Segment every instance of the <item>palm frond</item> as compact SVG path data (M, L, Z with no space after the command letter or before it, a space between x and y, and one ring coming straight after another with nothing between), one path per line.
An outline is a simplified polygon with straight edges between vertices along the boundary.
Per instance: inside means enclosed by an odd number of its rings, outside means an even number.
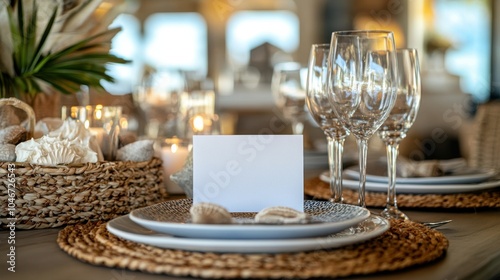
M52 14L46 27L44 30L44 32L41 37L37 47L34 53L33 59L32 59L27 71L33 71L39 61L41 56L42 56L42 50L49 35L52 29L57 13L57 6L54 10L53 14Z
M37 1L33 1L32 13L25 14L22 0L17 2L17 14L11 7L7 7L13 48L12 55L15 73L13 77L7 73L0 73L0 97L17 96L24 94L34 95L40 92L41 88L49 85L64 94L71 94L79 90L82 84L99 90L103 90L101 83L102 80L113 82L113 78L106 73L106 66L110 63L127 63L128 61L118 57L104 50L109 49L110 40L120 29L110 29L88 37L57 51L44 53L44 48L50 37L58 14L58 10L56 6L49 19L42 28L37 28L37 22L38 12ZM43 31L41 36L37 38L37 30Z

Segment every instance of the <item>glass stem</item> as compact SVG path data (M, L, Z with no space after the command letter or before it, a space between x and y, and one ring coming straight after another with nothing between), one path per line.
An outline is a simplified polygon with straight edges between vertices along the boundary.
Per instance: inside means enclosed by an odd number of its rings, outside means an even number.
M359 156L359 165L360 173L358 201L358 205L361 207L366 208L365 197L365 188L366 178L367 146L367 140L361 138L357 140Z
M328 137L328 151L330 178L330 187L332 194L331 201L335 203L343 203L342 188L342 173L343 167L342 163L343 147L345 139L337 139Z
M389 183L387 197L386 205L386 209L391 213L396 212L397 210L396 187L396 163L398 155L399 143L390 143L386 145L387 158L388 162L388 175Z

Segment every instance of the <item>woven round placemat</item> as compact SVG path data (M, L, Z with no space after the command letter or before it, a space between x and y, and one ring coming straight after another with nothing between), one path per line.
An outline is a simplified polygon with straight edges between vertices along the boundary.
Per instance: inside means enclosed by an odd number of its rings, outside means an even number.
M391 221L391 228L381 236L362 243L329 250L320 250L294 253L264 254L214 253L205 253L179 250L163 249L124 240L113 235L107 231L105 222L93 222L68 226L59 232L57 242L61 249L77 259L95 265L141 271L150 273L205 278L295 278L342 277L386 271L392 271L433 261L443 256L448 248L448 241L444 235L437 231L412 222Z
M496 208L500 207L500 190L489 190L489 191L449 194L397 194L397 203L399 207L418 208L477 208L479 207ZM313 178L305 181L304 188L305 194L317 199L329 199L331 195L329 184L323 181L319 178ZM384 192L365 192L365 199L366 205L370 207L384 207L386 204L387 194ZM343 197L346 203L353 204L357 204L358 194L356 191L345 188L343 190Z

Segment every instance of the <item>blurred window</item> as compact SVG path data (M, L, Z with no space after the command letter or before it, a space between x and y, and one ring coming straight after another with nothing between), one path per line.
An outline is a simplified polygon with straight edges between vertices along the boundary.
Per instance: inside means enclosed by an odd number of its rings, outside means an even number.
M137 18L131 15L125 14L120 14L113 22L110 26L110 28L121 27L122 29L112 40L112 48L109 52L117 56L132 61L127 64L114 64L108 65L108 73L115 79L115 83L111 83L104 81L102 83L106 90L113 94L123 94L130 93L140 77L141 65L140 53L141 47L140 24Z
M208 67L207 50L207 26L205 21L202 16L196 13L158 13L150 16L145 22L144 55L144 61L145 63L158 69L177 69L185 71L194 72L202 76L206 76Z
M125 59L131 60L131 63L124 65L108 65L109 73L116 81L112 84L103 81L106 90L113 94L123 94L132 92L142 76L141 72L145 65L162 70L173 70L189 72L195 75L206 76L208 67L207 48L207 25L202 16L196 13L158 13L150 16L144 23L144 37L141 37L139 20L131 15L123 14L117 17L110 27L119 27L123 29L113 38L112 43L111 53Z
M227 48L231 61L237 65L246 65L249 61L251 50L265 43L269 43L288 53L295 51L299 45L299 19L294 13L286 11L242 11L234 14L228 21L226 32Z
M490 93L490 84L491 76L490 72L491 62L490 50L491 46L491 14L489 10L489 0L470 1L466 0L453 1L445 0L435 0L435 29L442 34L446 34L455 46L446 52L446 68L449 72L461 76L461 87L464 92L472 94L475 101L480 102L487 101Z

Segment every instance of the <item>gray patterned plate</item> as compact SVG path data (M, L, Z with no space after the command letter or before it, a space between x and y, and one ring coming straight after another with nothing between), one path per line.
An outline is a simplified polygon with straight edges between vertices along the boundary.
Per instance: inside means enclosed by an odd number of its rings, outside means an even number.
M295 252L336 248L369 240L382 234L389 229L389 221L381 217L375 216L371 216L357 225L346 229L338 233L329 235L315 237L292 239L254 239L250 240L238 239L202 239L177 237L170 235L156 232L141 226L133 222L129 219L130 215L125 215L110 221L107 225L107 229L113 234L124 239L136 242L150 245L162 248L177 249L193 251L224 253L274 253Z
M256 213L232 213L235 223L231 224L191 224L189 210L192 205L192 199L182 199L164 202L154 205L134 210L130 214L130 219L141 226L157 232L183 237L217 239L276 239L299 238L321 236L336 233L359 223L369 217L370 213L367 209L352 205L331 203L327 201L321 201L305 200L304 205L304 212L310 216L310 222L306 224L271 225L251 223Z

